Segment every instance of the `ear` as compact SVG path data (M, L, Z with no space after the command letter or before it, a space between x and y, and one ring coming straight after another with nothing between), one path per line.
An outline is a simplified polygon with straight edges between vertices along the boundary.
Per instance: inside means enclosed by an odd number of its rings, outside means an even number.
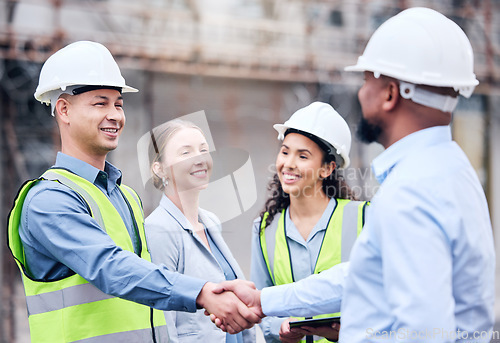
M383 106L382 106L385 111L391 111L395 108L398 103L400 99L399 92L399 86L397 82L390 79L387 83L384 93L384 99Z
M156 175L161 178L166 176L164 174L163 172L163 169L160 162L154 162L152 166L152 169L155 175L156 173Z
M323 180L324 179L328 177L332 174L336 167L336 163L332 161L328 163L323 164L325 165L320 169L320 176Z
M68 100L64 98L61 97L57 99L57 100L55 108L55 116L58 117L60 121L66 124L69 124L69 110L70 104Z

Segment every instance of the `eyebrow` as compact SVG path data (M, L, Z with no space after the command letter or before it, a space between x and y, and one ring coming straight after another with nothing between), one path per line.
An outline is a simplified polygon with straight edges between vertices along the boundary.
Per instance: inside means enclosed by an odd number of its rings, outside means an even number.
M106 96L98 95L97 95L93 97L95 98L93 99L98 98L96 99L110 100L110 98ZM124 97L120 96L115 99L117 100L123 100L123 98Z
M311 151L307 149L297 149L298 152L306 152L312 155ZM284 147L288 149L290 149L287 145L283 144L282 143L282 147Z
M185 148L191 148L194 146L187 144L185 145L183 145L179 147L179 150ZM201 143L200 146L208 146L208 143Z

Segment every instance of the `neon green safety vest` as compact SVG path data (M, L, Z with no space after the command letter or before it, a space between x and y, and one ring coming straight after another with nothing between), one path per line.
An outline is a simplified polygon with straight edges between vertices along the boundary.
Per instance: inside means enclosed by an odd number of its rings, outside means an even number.
M314 275L330 268L339 263L348 261L352 247L364 224L364 212L365 206L369 203L362 201L354 201L343 199L336 199L337 204L330 218L323 240L314 270ZM291 283L295 281L291 264L292 257L289 250L285 230L285 208L279 218L275 218L271 224L266 228L266 219L269 213L265 212L261 222L260 239L261 249L269 274L274 285L279 285ZM340 316L340 313L315 316L314 318L319 318L331 316ZM314 342L330 342L325 339L319 339ZM304 339L300 342L307 342Z
M26 295L31 341L52 343L75 342L83 341L87 343L108 342L168 342L168 334L163 312L143 305L106 294L101 291L77 274L55 281L43 281L31 279L27 271L24 250L19 233L19 226L23 204L29 190L38 182L45 180L62 183L78 193L86 202L93 217L119 247L125 250L134 252L133 243L120 215L103 192L90 182L64 169L49 169L38 179L27 181L21 188L9 215L8 232L8 244L22 275ZM151 262L146 243L143 223L144 216L138 195L129 187L123 185L118 187L124 196L133 217L142 245L140 257Z

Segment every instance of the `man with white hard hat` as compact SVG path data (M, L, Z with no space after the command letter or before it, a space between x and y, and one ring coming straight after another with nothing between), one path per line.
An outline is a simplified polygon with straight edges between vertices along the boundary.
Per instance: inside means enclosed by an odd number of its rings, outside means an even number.
M495 253L487 201L475 171L459 146L452 140L450 124L459 95L469 98L478 82L473 72L473 52L468 38L458 25L436 11L425 8L411 8L388 20L373 34L357 64L345 70L364 72L365 81L358 94L363 116L358 132L362 140L381 143L387 149L373 161L372 170L381 185L368 211L366 226L352 252L350 274L346 281L346 292L342 303L343 315L346 325L340 334L350 341L375 340L386 331L399 332L393 340L427 340L443 342L467 340L490 342L487 334L493 327Z
M458 341L490 342L494 320L494 287L495 257L491 225L486 198L477 176L464 153L452 139L449 125L460 94L469 98L478 82L473 72L473 53L469 40L459 26L438 12L425 8L411 8L389 19L375 31L357 64L345 70L364 72L365 81L358 94L363 116L358 132L363 141L381 143L387 149L373 161L372 169L381 186L368 208L365 226L351 251L349 269L338 266L293 284L267 288L238 295L248 304L262 304L262 312L267 315L307 316L337 311L341 302L341 319L340 342L409 341L453 342ZM331 292L315 291L328 285Z
M208 312L223 316L231 332L250 327L261 319L231 293L215 294L211 291L215 284L170 271L151 262L144 235L142 206L138 195L130 188L121 184L122 172L106 160L107 154L116 148L125 123L122 93L138 91L126 85L119 68L108 49L99 43L81 41L69 45L50 56L42 68L35 98L43 103L50 104L60 131L61 147L54 166L37 179L26 182L21 188L9 216L8 239L9 246L22 274L26 296L32 342L71 342L75 341L96 342L168 342L168 334L163 313L159 310L195 311L203 306Z

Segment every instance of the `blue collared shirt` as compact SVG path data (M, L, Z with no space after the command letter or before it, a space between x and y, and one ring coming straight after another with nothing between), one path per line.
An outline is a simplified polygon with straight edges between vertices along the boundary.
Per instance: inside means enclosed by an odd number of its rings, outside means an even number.
M495 259L491 224L486 199L476 174L462 150L452 141L450 127L434 127L416 132L395 143L374 160L372 167L377 179L382 183L368 210L366 223L351 252L350 269L345 281L344 294L341 304L342 321L340 342L361 342L382 340L386 342L449 342L462 341L489 342L494 320L494 281ZM342 284L342 271L334 268L315 276L319 287L313 297L306 287L314 288L314 280L302 280L297 286L262 292L263 313L279 314L274 305L268 307L265 302L274 297L287 296L286 313L296 315L315 314L326 309L322 299L336 309ZM296 304L301 302L310 304L308 309ZM326 292L328 283L332 292Z
M417 341L454 342L466 337L477 342L490 342L484 335L492 329L494 320L494 280L495 258L491 225L486 198L476 174L464 153L452 139L450 127L440 126L418 131L398 141L374 160L372 169L381 185L368 210L366 226L354 247L351 256L351 268L346 283L342 309L343 323L339 339L345 342L360 342L380 338L386 333L394 332L390 341L415 341L415 335L419 335Z
M90 215L84 201L76 192L56 182L43 181L36 184L29 192L23 205L20 233L24 248L29 272L34 278L46 281L60 279L75 272L104 292L163 310L177 310L194 312L196 308L196 299L206 281L169 271L163 266L157 266L139 257L136 254L120 249ZM93 183L106 195L122 217L132 239L136 251L140 251L140 241L136 236L130 212L117 186L121 181L121 172L107 161L104 172L82 161L58 152L55 167L67 169Z

